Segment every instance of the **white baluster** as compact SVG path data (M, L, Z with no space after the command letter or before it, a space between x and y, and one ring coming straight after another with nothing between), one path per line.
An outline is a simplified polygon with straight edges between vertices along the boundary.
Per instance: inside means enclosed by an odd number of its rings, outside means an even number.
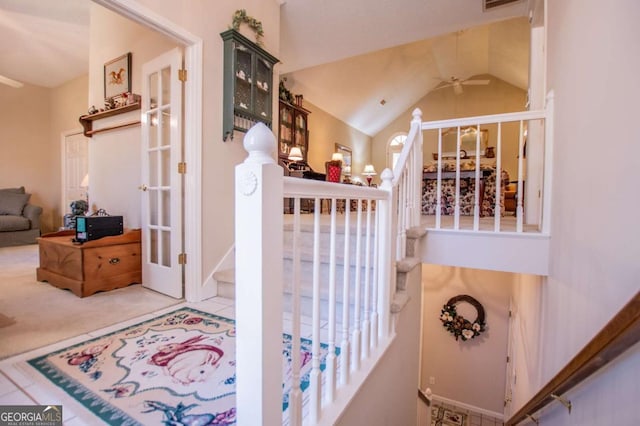
M524 142L524 137L523 120L520 120L519 138L518 153L518 172L517 193L516 197L517 201L516 212L517 218L516 232L523 232L523 219L524 213L522 201L523 181L523 162L524 152L523 148Z
M352 370L355 371L359 370L360 364L360 358L361 326L360 322L361 296L361 250L362 206L362 200L358 199L357 204L356 239L355 280L354 299L355 297L354 310L354 322L352 340L353 345L352 352Z
M436 213L436 223L435 228L440 230L441 224L441 206L442 191L441 187L442 181L442 128L438 128L438 150L437 173L437 190Z
M347 198L345 202L346 204L346 210L344 226L344 245L343 278L343 299L342 326L342 335L340 359L340 384L344 386L349 383L350 373L350 352L349 329L350 283L350 224L351 200Z
M474 220L473 229L477 231L479 227L480 212L482 208L480 204L480 171L481 167L480 158L480 139L481 135L480 126L478 123L476 131L476 150L475 163L475 197Z
M369 354L370 324L369 325L370 315L370 281L371 275L370 271L371 265L371 200L367 200L366 232L365 245L365 268L364 291L364 307L362 329L363 330L361 347L362 351L362 358L364 359L368 358Z
M293 231L293 240L292 244L293 254L293 267L291 287L292 289L292 345L291 349L292 353L292 386L289 400L290 422L291 426L300 426L302 423L302 391L300 385L300 337L300 242L300 197L294 197L294 204Z
M378 255L380 240L380 224L378 212L379 210L379 204L377 204L374 214L374 242L373 265L372 293L372 300L371 304L372 308L371 317L371 333L370 331L371 340L370 344L372 349L376 348L378 344L378 307L377 303L378 281L379 272L378 268L379 262Z
M258 123L249 130L244 138L244 148L250 153L243 163L238 165L235 170L236 186L235 206L236 216L235 230L236 250L235 262L236 268L236 328L238 338L236 342L236 399L238 424L282 424L282 346L273 342L282 342L282 330L281 326L283 283L282 261L283 257L282 242L283 216L282 212L283 186L282 169L273 160L276 144L274 134L262 123ZM274 327L274 317L279 320ZM268 195L263 194L268 187Z
M457 128L457 138L456 161L456 165L455 188L455 196L454 219L454 229L457 230L459 229L460 215L460 161L461 139L461 129L459 125Z
M494 232L500 232L500 227L501 211L500 207L501 195L501 188L502 152L501 146L502 144L502 122L498 122L497 135L497 144L496 148L497 152L496 163L496 173L495 177L496 191L495 196L494 221Z
M321 391L320 348L320 213L320 198L316 197L314 203L314 224L313 257L313 273L312 328L312 366L310 374L310 422L315 423L319 422L321 411Z
M329 331L328 336L328 354L326 360L326 377L327 381L326 386L326 398L328 402L332 402L335 398L336 384L336 369L337 363L335 353L336 315L336 221L336 215L337 201L334 197L331 201L331 216L330 239L330 260L329 283L328 320Z

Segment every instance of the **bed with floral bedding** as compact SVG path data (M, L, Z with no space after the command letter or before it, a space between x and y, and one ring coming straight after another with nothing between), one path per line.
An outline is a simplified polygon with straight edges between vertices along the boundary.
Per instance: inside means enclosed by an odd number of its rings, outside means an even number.
M496 163L480 164L481 177L480 188L480 216L494 216L496 203ZM460 183L460 216L474 216L475 196L475 162L470 161L461 164ZM455 162L442 162L441 197L441 215L453 215L455 211L456 187L456 181L455 176L456 166ZM422 215L435 215L437 206L437 161L424 167L423 172L422 199ZM509 180L509 174L503 169L501 175L502 181L500 191L500 215L503 216L505 211L504 204L505 187Z

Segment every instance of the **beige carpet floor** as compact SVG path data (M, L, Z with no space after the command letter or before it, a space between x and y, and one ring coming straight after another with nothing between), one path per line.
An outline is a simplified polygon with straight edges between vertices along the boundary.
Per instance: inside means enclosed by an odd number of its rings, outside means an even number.
M79 335L176 304L182 301L147 289L138 284L106 292L101 292L85 298L79 298L69 291L60 289L36 280L36 269L39 263L37 244L24 246L0 248L0 315L9 319L9 323L0 328L0 359L14 355Z

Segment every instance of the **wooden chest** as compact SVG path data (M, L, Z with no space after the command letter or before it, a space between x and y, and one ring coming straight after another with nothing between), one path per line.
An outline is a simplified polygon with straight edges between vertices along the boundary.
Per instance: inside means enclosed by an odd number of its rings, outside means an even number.
M37 281L46 281L59 288L70 290L79 297L85 297L100 291L106 291L127 286L133 283L141 283L141 233L139 229L125 231L122 235L105 237L82 244L74 244L72 240L75 236L75 231L65 231L44 235L38 239L40 263L37 269Z

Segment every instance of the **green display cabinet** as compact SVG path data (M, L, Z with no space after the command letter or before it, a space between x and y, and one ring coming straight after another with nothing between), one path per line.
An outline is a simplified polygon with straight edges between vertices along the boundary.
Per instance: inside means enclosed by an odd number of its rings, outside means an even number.
M273 67L279 60L235 30L231 29L221 33L224 44L223 141L233 140L234 130L245 132L258 122L263 122L271 129L273 116Z

